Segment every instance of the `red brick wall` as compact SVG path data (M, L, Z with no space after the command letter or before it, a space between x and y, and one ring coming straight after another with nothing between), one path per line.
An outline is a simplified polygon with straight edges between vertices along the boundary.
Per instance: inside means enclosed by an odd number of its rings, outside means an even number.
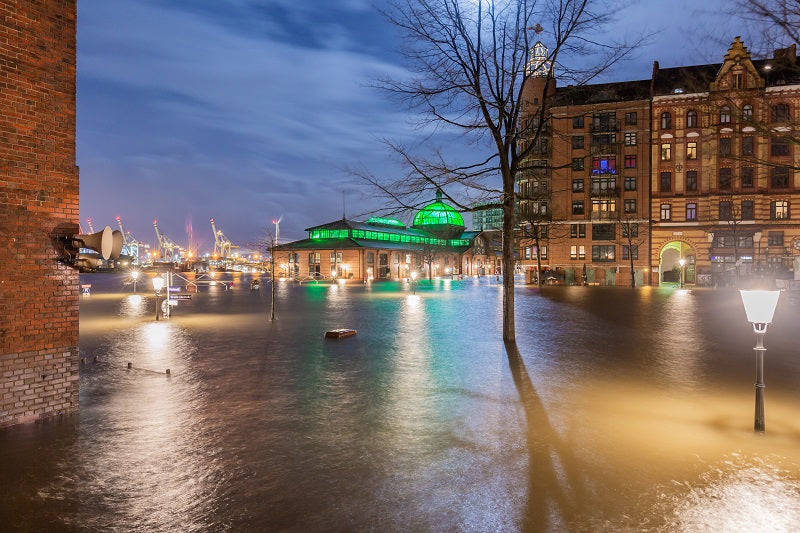
M78 407L78 276L75 270L58 262L57 236L76 231L79 214L79 184L75 156L76 0L0 0L0 427L71 411Z

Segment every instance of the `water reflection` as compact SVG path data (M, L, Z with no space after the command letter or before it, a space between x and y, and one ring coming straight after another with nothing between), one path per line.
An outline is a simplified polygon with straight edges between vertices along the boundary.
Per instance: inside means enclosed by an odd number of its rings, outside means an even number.
M736 292L646 288L634 290L575 287L517 288L518 347L500 343L502 294L493 278L419 280L415 294L408 283L276 285L276 321L269 320L270 284L251 292L247 276L219 276L236 282L234 290L206 286L175 308L170 320L154 321L152 296L134 298L114 285L114 276L92 276L94 296L81 302L81 355L100 362L81 366L81 409L74 422L0 432L0 475L15 491L0 498L0 522L20 524L19 529L272 530L684 531L740 529L741 523L772 531L790 530L796 522L800 453L800 368L796 356L800 304L782 300L767 340L767 435L759 438L752 433L752 334ZM352 326L359 334L346 340L324 339L324 330ZM36 448L38 461L22 464Z

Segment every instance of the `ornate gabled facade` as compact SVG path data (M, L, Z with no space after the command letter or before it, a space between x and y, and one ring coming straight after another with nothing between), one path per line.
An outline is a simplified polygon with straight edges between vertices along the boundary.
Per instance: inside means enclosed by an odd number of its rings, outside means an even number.
M653 282L673 281L681 276L679 261L684 258L684 276L687 283L714 285L734 283L738 277L756 275L785 276L800 245L800 217L791 210L800 206L800 177L795 160L798 123L800 119L800 84L797 58L794 48L777 51L772 59L754 60L737 36L721 64L661 70L655 65L653 74L652 121L652 265L658 276Z
M632 276L636 285L681 282L712 285L731 282L738 276L758 274L786 277L800 248L800 216L791 212L800 206L800 162L795 161L800 119L800 68L794 47L776 51L772 59L754 60L737 36L721 63L661 69L656 61L651 79L556 89L553 79L528 78L525 92L527 128L539 133L524 146L533 145L527 164L517 177L521 219L519 238L520 265L529 270L539 267L556 272L564 282L630 285Z

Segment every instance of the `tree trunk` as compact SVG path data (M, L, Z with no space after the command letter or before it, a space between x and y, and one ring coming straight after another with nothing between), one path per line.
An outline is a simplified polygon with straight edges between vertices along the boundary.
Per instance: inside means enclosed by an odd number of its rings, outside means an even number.
M629 243L629 252L630 266L631 284L631 288L635 288L636 284L635 283L635 273L634 268L633 249L633 245Z
M514 210L513 179L512 177L510 193L506 191L503 210L502 253L503 297L503 341L508 342L515 342L515 316L514 293L514 258L513 254L514 244L513 232L514 222Z

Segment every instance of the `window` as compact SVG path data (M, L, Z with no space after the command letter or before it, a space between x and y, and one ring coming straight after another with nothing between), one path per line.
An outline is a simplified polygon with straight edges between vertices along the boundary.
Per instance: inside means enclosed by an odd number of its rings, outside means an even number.
M630 237L633 238L638 237L639 234L638 229L638 224L632 223L622 223L622 235L624 238L628 238L630 232Z
M599 262L610 262L615 260L615 245L592 245L592 261Z
M697 128L697 112L694 110L689 110L686 115L686 128Z
M330 252L330 262L333 263L341 263L342 261L342 252Z
M660 117L660 129L664 130L672 128L671 114L668 112L663 112Z
M686 221L697 221L697 203L686 203Z
M789 219L789 205L788 201L784 200L777 200L770 203L770 218L774 220Z
M635 155L625 155L624 164L626 169L627 168L636 168L637 164L637 156Z
M616 156L604 156L602 157L592 157L592 174L616 174Z
M790 113L789 112L789 106L786 104L778 104L772 107L772 122L788 122Z
M754 220L754 200L743 200L741 203L741 220Z
M573 215L584 214L584 202L581 200L577 200L572 202L572 213Z
M624 180L624 190L629 191L634 191L637 189L636 182L636 177L625 177Z
M637 143L637 133L635 132L626 132L624 138L624 142L626 146L635 146Z
M720 152L720 156L727 157L731 156L732 139L728 137L720 138L720 145L719 143Z
M745 104L742 108L742 117L744 121L752 121L753 115L753 109L752 105L748 104Z
M601 195L616 194L616 178L593 178L592 181L592 189L591 191L593 195Z
M572 182L572 191L575 192L583 192L584 190L584 180L582 179L573 179Z
M754 171L753 167L743 167L741 170L741 176L742 188L752 188L754 185Z
M769 231L768 234L768 246L784 246L784 232L780 231Z
M593 129L596 131L611 131L616 129L616 112L606 112L604 113L598 113L593 115Z
M671 219L671 204L661 204L660 209L660 219L663 221L670 221Z
M580 129L584 128L584 118L583 116L579 116L577 117L573 117L573 129Z
M719 168L719 188L722 190L731 190L732 172L731 168Z
M546 260L547 260L548 256L548 250L547 246L541 246L541 259Z
M771 156L789 156L789 142L786 138L773 137L771 140Z
M752 156L754 153L754 136L747 136L742 138L742 155L747 156Z
M630 247L625 244L622 248L622 259L627 260L631 259L638 260L638 245L630 245Z
M636 125L637 123L637 112L626 112L625 115L625 124L628 125Z
M570 249L570 256L572 260L579 259L585 259L585 246L581 245L573 245Z
M730 107L726 106L723 106L720 111L720 123L723 124L727 124L731 122L731 114Z
M669 143L662 143L661 146L661 160L663 161L667 161L671 160L671 144Z
M671 172L661 172L660 177L660 192L671 192Z
M599 198L601 199L592 199L592 218L607 219L612 218L616 211L616 201L612 199Z
M697 159L697 142L687 142L686 147L686 159L691 160Z
M583 149L584 147L584 136L572 136L572 148L575 149Z
M743 74L739 73L734 73L731 77L731 84L732 88L739 89L743 88Z
M572 170L583 170L584 168L584 162L583 158L579 157L577 158L572 158Z
M690 170L686 172L686 187L687 191L698 191L697 182L697 170Z
M586 234L586 224L570 224L570 238L585 238Z
M624 212L627 213L636 213L636 199L625 199L624 202Z
M771 188L785 188L789 187L789 169L786 167L773 167L771 173Z
M730 201L721 201L719 204L719 220L728 221L732 220L732 205Z

